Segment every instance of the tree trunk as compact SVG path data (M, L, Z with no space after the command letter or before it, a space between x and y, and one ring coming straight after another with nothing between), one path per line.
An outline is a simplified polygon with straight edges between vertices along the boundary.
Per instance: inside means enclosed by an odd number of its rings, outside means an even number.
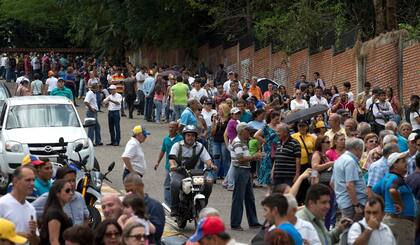
M396 4L397 6L396 0L387 0L386 3L386 29L387 31L391 31L397 29L396 10Z
M381 33L383 33L385 30L385 17L383 4L382 0L373 0L373 3L375 11L375 24L376 22L375 34L378 35Z

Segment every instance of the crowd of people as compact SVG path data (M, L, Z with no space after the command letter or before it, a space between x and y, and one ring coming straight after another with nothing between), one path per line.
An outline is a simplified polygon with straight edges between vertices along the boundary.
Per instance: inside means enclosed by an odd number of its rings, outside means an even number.
M123 68L93 59L63 59L46 54L50 61L50 67L27 70L25 64L22 76L17 78L16 95L61 95L73 100L84 97L88 117L96 117L102 106L107 106L111 145L120 145L120 118L128 107L128 118L133 118L134 110L148 122L167 123L169 132L162 140L162 146L153 169L157 170L165 156L164 202L171 207L171 216L177 217L182 176L178 171L180 165L192 169L211 169L206 176L205 198L211 199L212 186L219 183L232 192L231 209L229 223L231 230L243 231L242 219L245 206L249 228L259 230L250 243L255 244L386 244L419 244L418 208L420 193L420 97L412 94L407 110L400 104L391 87L384 89L365 82L363 92L356 95L352 93L350 82L344 81L341 92L335 85L328 87L318 72L313 73L313 81L307 81L305 74L293 85L293 94L289 95L286 86L269 83L266 90L260 87L257 76L240 82L238 73L225 71L222 64L213 75L204 65L200 65L197 76L180 67L157 66L136 68L127 62ZM36 160L15 170L12 192L0 198L0 217L13 221L1 220L9 232L0 232L0 240L48 244L160 244L165 218L162 205L144 193L143 177L147 167L142 144L146 144L149 133L141 124L133 128L133 136L127 144L121 157L125 167L123 175L125 189L128 194L121 200L115 196L104 196L101 201L105 219L94 232L83 225L88 218L86 207L75 192L74 173L65 167L57 173L53 182L50 175L42 172L44 167L48 168L48 159ZM237 244L229 235L217 210L206 208L201 214L196 232L186 244ZM303 116L286 125L285 120L297 113L323 104L325 110L311 117ZM89 136L96 146L102 145L101 128L98 124L89 129ZM267 195L261 203L255 203L254 188L267 187ZM25 200L31 193L35 190L45 190L32 204ZM257 217L257 207L264 210L264 222ZM6 81L10 75L5 66ZM10 208L19 205L19 210Z

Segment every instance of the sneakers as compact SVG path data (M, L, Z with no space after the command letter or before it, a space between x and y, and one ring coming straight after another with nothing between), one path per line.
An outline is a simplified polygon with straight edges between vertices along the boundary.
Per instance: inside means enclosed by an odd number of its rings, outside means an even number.
M240 231L244 231L244 229L240 226L238 227L231 227L231 230Z

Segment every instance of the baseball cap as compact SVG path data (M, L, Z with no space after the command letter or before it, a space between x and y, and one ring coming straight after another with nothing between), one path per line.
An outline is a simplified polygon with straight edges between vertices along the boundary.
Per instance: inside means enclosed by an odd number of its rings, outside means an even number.
M27 239L24 237L16 234L15 225L15 224L6 219L0 218L0 239L2 239L10 241L17 244L23 244L27 242Z
M219 218L221 217L214 216L210 216L202 219L199 223L197 227L197 229L193 236L191 236L189 240L192 242L197 242L199 241L206 236L218 234L225 232L225 227L223 221Z
M145 136L151 135L150 134L150 132L145 129L142 125L138 125L134 127L132 131L133 131L133 136L134 136L141 133Z
M250 128L247 123L243 122L240 122L236 127L236 131L239 133L244 130L246 129L250 129Z
M238 107L233 107L230 111L231 114L235 114L241 111L240 110Z
M29 154L27 154L23 159L21 163L23 164L21 165L26 165L30 164L34 166L38 166L43 164L46 162L41 161L37 156Z
M417 135L417 133L410 133L409 138L408 136L408 141L412 141L416 139L415 138Z
M251 96L247 98L246 101L249 102L255 103L255 99Z
M114 85L110 85L109 88L111 90L115 90L116 88L116 86Z
M399 152L392 153L388 158L388 166L391 166L400 159L405 158L408 154L408 150L407 152L397 153Z
M319 121L315 124L315 128L319 129L320 128L325 128L325 123L323 121Z
M213 99L211 98L206 98L206 101L205 99L204 104L213 104Z

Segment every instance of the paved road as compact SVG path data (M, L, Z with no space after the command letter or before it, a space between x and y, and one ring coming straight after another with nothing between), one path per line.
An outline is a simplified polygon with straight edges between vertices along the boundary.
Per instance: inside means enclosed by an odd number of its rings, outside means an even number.
M101 146L95 148L95 153L102 169L105 169L110 162L115 161L116 166L112 174L109 175L113 183L109 185L119 191L123 191L122 176L123 164L120 157L124 149L124 146L131 136L131 130L136 124L141 124L149 130L151 134L143 145L147 161L147 171L144 178L146 192L153 197L160 201L163 201L164 160L160 165L158 170L154 172L153 167L156 162L160 149L162 139L167 132L167 124L158 124L146 122L142 116L135 115L134 119L122 118L121 122L122 134L120 147L110 146ZM232 193L223 188L219 181L218 184L214 185L213 191L209 201L209 206L213 207L220 211L221 215L227 226L229 226L231 203ZM242 225L245 230L241 232L233 231L228 232L238 241L247 243L256 234L257 230L248 229L245 212ZM101 125L102 139L104 144L109 143L109 136L107 120L107 112L99 114L99 120ZM263 222L262 209L260 203L266 191L265 189L254 189L259 221ZM184 232L188 235L193 231L193 224L189 224ZM79 115L83 118L86 110L81 106L78 107ZM78 101L78 105L82 105L82 101Z

